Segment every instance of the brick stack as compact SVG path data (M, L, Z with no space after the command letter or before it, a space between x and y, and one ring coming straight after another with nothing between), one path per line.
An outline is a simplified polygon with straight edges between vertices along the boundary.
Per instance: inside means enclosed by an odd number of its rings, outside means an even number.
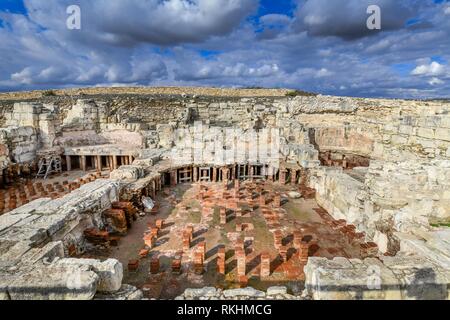
M301 264L306 265L308 260L309 252L309 248L310 244L308 242L304 241L302 241L298 252L299 260Z
M287 252L288 250L286 246L281 246L279 249L279 253L281 258L283 262L287 262Z
M182 241L183 242L182 246L183 252L186 252L190 250L191 240L191 236L189 232L187 231L186 230L183 234Z
M360 244L361 254L364 257L372 256L376 256L378 253L378 247L376 243L372 242L367 242L369 243L364 243Z
M275 193L273 201L273 205L275 208L279 208L281 205L281 197L280 193L276 192L278 193Z
M248 285L248 277L246 276L239 276L238 279L239 284L240 288L246 288Z
M113 202L112 204L112 208L115 209L120 209L125 211L127 222L129 228L131 227L131 223L137 219L138 215L137 211L131 202Z
M218 249L217 268L217 272L220 274L225 275L226 271L225 264L226 260L226 256L225 247L221 247Z
M281 169L279 173L279 183L283 185L286 184L286 175L287 171L285 169Z
M235 250L236 252L241 250L244 251L244 240L241 238L240 238L236 240L235 246Z
M274 245L276 249L279 249L282 245L282 234L280 230L276 230L273 235L274 235Z
M139 266L139 260L130 260L128 264L128 271L132 272L136 272L138 270Z
M151 227L150 233L153 237L157 238L159 235L159 229L157 227L153 227L152 229Z
M147 257L150 251L149 249L142 249L141 251L140 249L139 255L141 259L142 259Z
M89 228L84 231L84 236L88 242L95 244L104 244L109 242L109 233L106 231L101 231L97 229L93 228Z
M298 250L300 249L302 239L301 232L297 230L293 232L293 244L295 249Z
M156 238L151 234L149 233L144 235L143 239L146 246L151 249L152 248L154 247L156 240Z
M206 242L202 241L204 242L199 243L198 245L197 252L203 253L202 254L202 259L205 260L206 256Z
M109 224L109 225L113 230L115 232L121 234L119 235L124 235L127 233L128 229L126 215L124 210L120 209L107 209L103 214L106 219L108 220Z
M220 224L224 225L225 223L226 225L227 221L226 208L222 207L220 209Z
M172 260L171 270L172 268L172 273L177 275L181 274L181 257L175 257L173 261Z
M195 274L199 275L203 274L204 270L204 262L203 257L201 252L195 252L194 255L194 270Z
M246 274L246 256L244 251L243 250L239 250L236 252L237 266L237 273L238 277L245 276Z
M186 226L186 231L189 235L189 238L192 243L194 231L194 227L192 226L188 226L187 228Z
M164 227L164 220L160 219L156 220L156 227L160 230L162 230Z
M155 274L159 273L160 267L160 262L159 257L155 256L153 256L150 263L150 272L151 274Z
M270 275L270 255L267 253L265 252L261 254L261 261L260 276L263 278L269 277Z

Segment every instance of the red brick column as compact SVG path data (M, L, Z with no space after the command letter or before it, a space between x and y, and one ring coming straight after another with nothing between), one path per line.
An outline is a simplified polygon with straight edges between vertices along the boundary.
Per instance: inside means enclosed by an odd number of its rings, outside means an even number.
M285 183L286 185L286 175L287 171L284 169L280 169L279 176L279 183L284 185Z
M183 234L182 243L183 252L186 252L190 250L190 247L191 237L189 233L185 231Z
M291 169L291 184L297 184L297 170Z
M172 261L171 267L172 271L173 274L177 274L177 275L181 273L181 257L175 257Z
M222 207L220 209L220 224L224 225L225 223L226 225L227 221L226 208Z
M274 245L276 249L279 249L282 245L282 234L280 230L276 230L273 235L274 235Z
M206 242L204 241L198 244L197 252L203 253L202 254L202 259L205 260L206 256Z
M194 272L199 275L203 274L204 270L204 262L202 254L202 252L195 252L194 255Z
M261 263L260 274L261 278L265 278L270 276L270 255L267 253L265 252L261 254Z
M273 203L274 207L277 208L281 207L281 197L280 193L276 192L278 193L275 193Z
M218 251L217 268L217 272L220 274L225 275L226 273L226 268L225 264L226 258L225 247L220 247Z
M279 252L280 256L281 257L283 262L287 262L287 250L288 250L286 246L282 246L279 248Z
M150 263L150 272L151 274L155 274L159 273L160 266L160 262L159 257L153 256Z
M237 275L238 277L245 276L246 274L246 259L245 252L242 250L240 250L236 252L237 266Z
M309 253L309 243L305 241L302 241L300 245L300 248L298 254L300 263L304 264L305 265L307 264Z

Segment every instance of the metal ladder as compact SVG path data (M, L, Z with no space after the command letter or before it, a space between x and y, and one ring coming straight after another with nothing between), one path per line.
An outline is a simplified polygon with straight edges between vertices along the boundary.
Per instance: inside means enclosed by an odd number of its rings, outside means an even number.
M61 157L57 156L49 156L47 157L41 158L39 161L39 169L36 178L43 177L43 179L47 179L48 175L52 173L61 172L62 172L61 159Z

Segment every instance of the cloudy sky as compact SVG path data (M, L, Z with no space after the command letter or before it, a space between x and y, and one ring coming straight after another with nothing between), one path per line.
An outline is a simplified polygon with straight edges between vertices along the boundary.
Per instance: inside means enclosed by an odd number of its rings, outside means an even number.
M293 88L325 94L372 97L423 98L450 97L450 1L438 0L0 0L0 91L9 91L50 88L121 85L179 86L276 87ZM368 6L374 4L381 8L381 31L369 30L366 25ZM70 4L81 7L81 30L67 29L67 8Z

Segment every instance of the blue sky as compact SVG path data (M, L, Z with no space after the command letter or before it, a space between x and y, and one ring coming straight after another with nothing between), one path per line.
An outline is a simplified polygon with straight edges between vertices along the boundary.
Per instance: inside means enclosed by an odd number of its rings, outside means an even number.
M135 85L155 86L280 87L306 90L324 94L348 96L406 98L437 98L450 97L450 2L442 0L169 0L95 0L1 0L0 5L0 91L10 91L69 87ZM68 30L66 26L66 8L74 3L81 7L82 30ZM372 3L381 7L382 27L380 32L366 29L367 8Z

